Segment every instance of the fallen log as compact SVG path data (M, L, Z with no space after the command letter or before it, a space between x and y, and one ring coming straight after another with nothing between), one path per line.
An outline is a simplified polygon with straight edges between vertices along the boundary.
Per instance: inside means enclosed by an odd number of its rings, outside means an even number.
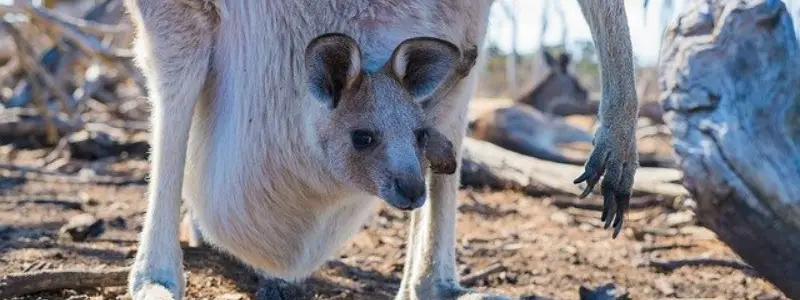
M589 146L594 138L591 134L566 122L564 118L554 115L544 113L529 105L522 103L516 103L509 106L497 108L480 114L474 121L470 122L470 136L476 139L490 142L501 147L524 155L555 162L583 166L590 153L588 149L579 154L568 154L560 147L572 143L579 143ZM639 162L641 166L652 167L675 167L672 157L647 153L639 153Z
M557 163L524 155L507 150L493 144L468 137L463 141L463 155L461 173L461 180L463 185L477 187L487 187L501 189L515 189L535 196L559 194L576 196L580 195L585 187L581 185L576 185L571 182L583 172L583 166ZM658 194L670 197L677 197L689 195L680 184L674 183L681 180L683 174L679 170L664 168L643 168L638 169L634 181L633 192L634 196ZM600 185L596 185L595 192L600 192Z
M558 146L565 143L575 142L592 143L592 135L569 124L561 118L545 114L526 104L519 104L494 110L482 115L475 121L470 124L471 136L477 139L487 141L517 153L561 163L582 165L585 159L578 157L570 157L560 153Z
M0 276L0 298L7 299L39 292L67 289L97 288L101 287L118 286L123 286L127 283L127 279L130 269L126 267L107 270L92 271L78 270L52 270L12 274Z
M666 120L673 134L673 143L684 174L684 184L697 202L696 214L700 222L713 231L741 257L789 298L800 299L800 234L800 115L800 64L799 49L791 18L782 1L764 0L734 1L704 0L682 13L668 29L661 54L660 77Z

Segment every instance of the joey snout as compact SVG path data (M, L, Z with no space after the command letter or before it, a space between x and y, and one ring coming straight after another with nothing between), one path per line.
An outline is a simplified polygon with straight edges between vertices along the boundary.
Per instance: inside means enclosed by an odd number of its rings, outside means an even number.
M420 207L424 204L426 196L426 185L425 180L421 172L404 172L394 176L394 179L389 193L384 198L390 205L403 210L412 210Z

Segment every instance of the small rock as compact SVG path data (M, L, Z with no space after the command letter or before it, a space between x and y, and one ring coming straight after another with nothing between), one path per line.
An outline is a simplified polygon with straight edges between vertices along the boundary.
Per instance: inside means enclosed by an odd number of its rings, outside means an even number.
M511 244L504 245L503 248L504 250L509 251L514 251L522 249L525 245L522 243L509 243Z
M125 229L127 226L126 220L120 216L119 216L109 220L109 226L116 228Z
M377 247L378 246L378 242L377 240L373 238L373 236L363 233L358 235L352 239L352 243L357 247L363 249L373 249Z
M693 222L695 218L694 214L688 211L683 211L679 212L671 213L666 216L665 223L666 227L675 227Z
M135 249L130 249L126 251L125 256L126 259L131 259L135 258L137 253L137 249L133 248Z
M77 215L71 218L68 223L61 227L60 234L69 238L73 241L81 242L91 238L97 238L105 232L105 224L104 220L95 218L92 214L85 214Z
M585 286L580 286L579 291L579 298L582 300L613 300L630 299L628 292L624 288L620 288L616 286L612 283L607 284L593 289L589 287Z
M687 199L684 199L683 203L682 203L684 207L688 208L693 210L697 208L697 203L694 199L690 198L685 198Z
M387 236L382 236L379 238L382 243L396 247L398 247L402 246L406 242L403 240L398 238Z
M213 299L220 300L237 300L246 299L246 295L239 293L227 293L229 294L224 294L219 296Z
M562 248L562 250L565 252L573 255L578 253L578 249L576 247L569 245L567 245Z
M574 218L570 215L566 213L561 211L558 211L550 215L550 220L560 224L563 225L568 225L572 223Z
M78 195L79 199L85 204L89 206L95 206L99 204L98 200L93 198L86 193L84 192L80 192Z
M593 230L595 227L593 225L586 223L582 223L579 225L579 229L582 231L587 232Z
M670 296L674 294L675 292L674 288L672 283L667 280L663 278L657 278L654 283L654 287L658 290L664 295L666 296Z

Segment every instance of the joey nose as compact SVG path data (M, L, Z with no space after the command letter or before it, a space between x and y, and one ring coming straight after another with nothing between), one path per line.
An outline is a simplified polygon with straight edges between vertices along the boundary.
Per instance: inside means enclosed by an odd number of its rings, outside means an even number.
M395 183L397 191L404 199L402 199L408 202L408 207L405 209L414 209L420 207L424 202L424 197L426 188L424 178L396 178Z

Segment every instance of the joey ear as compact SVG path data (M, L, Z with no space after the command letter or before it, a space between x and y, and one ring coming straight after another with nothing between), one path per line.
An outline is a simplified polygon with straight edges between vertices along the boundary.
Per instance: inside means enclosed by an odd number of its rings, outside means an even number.
M356 41L349 36L341 33L328 33L319 36L310 41L305 52L305 64L309 88L312 95L320 101L327 104L329 108L334 109L338 104L343 92L353 86L361 76L361 53Z
M424 154L426 159L429 163L432 172L436 174L451 174L455 173L457 167L456 154L453 148L452 142L444 135L436 129L428 129L428 138L424 150Z
M399 44L394 51L390 60L390 67L392 72L403 84L418 103L430 97L444 84L459 62L461 54L459 48L450 42L441 39L430 37L417 37L408 39Z

